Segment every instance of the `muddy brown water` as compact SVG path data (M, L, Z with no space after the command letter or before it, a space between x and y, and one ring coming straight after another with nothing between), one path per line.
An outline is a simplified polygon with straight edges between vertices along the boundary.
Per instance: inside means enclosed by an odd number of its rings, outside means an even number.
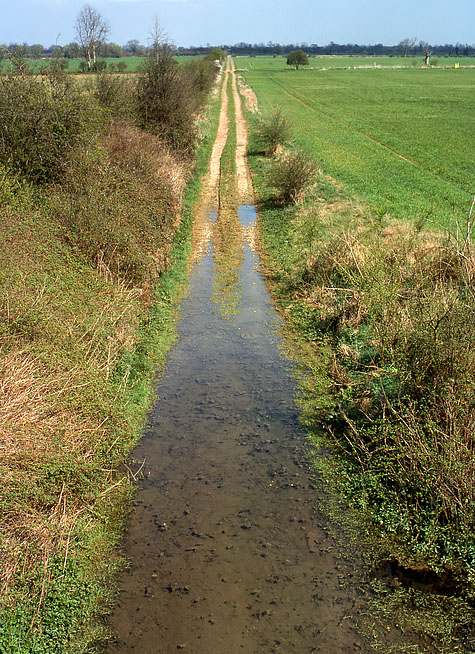
M194 654L311 654L345 654L363 652L435 651L428 639L410 629L402 633L390 616L396 610L371 604L371 574L380 582L389 574L362 559L357 525L353 523L346 534L330 522L323 507L339 503L315 486L305 467L306 437L299 427L294 399L297 385L293 364L285 355L281 334L282 322L273 307L255 254L256 224L252 186L246 163L247 127L237 89L234 66L229 56L223 73L219 126L194 223L194 244L188 294L182 304L177 339L157 386L157 395L144 438L134 453L134 464L142 473L124 544L130 567L120 581L119 599L108 624L115 637L107 646L107 654L166 654L180 650ZM233 209L234 194L221 198L221 159L229 131L236 128L235 190L242 206ZM231 125L228 115L228 86L229 75L236 118ZM391 572L383 590L389 598L394 579ZM208 209L220 205L220 212Z
M279 316L274 310L258 266L258 259L248 243L242 245L241 268L224 276L210 239L202 256L191 272L188 297L182 303L177 340L157 389L157 399L145 437L135 452L136 461L146 461L126 540L126 552L132 565L121 581L121 594L110 624L118 636L109 647L110 652L166 653L182 649L189 653L214 654L229 652L354 652L362 645L345 617L354 610L356 599L348 596L344 577L351 575L347 562L335 556L333 542L314 509L315 493L299 460L306 439L298 427L291 364L282 353ZM238 208L242 224L247 228L256 218L252 205ZM210 228L216 216L210 213Z
M348 546L343 550L330 534L326 517L318 510L318 495L301 463L306 437L299 428L294 400L295 380L291 362L285 357L280 334L281 320L273 307L252 246L255 211L252 206L240 206L241 241L234 245L239 256L223 256L217 245L219 220L210 212L200 258L191 271L188 294L182 305L177 340L158 384L156 404L150 416L146 434L134 455L137 462L144 462L143 475L126 536L126 553L132 564L120 582L121 592L109 624L117 637L107 646L109 654L131 652L162 654L181 650L195 654L329 653L342 654L371 650L357 632L358 615L365 610L359 591L358 553Z

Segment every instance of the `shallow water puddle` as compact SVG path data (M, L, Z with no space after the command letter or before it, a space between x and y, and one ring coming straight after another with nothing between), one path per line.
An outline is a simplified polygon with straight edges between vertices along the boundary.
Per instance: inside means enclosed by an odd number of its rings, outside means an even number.
M209 215L200 257L190 274L189 293L182 305L177 340L158 386L156 406L151 414L146 435L134 454L138 461L145 460L144 473L128 529L125 548L132 565L122 579L119 601L110 623L118 639L109 645L109 652L169 653L180 649L194 654L322 652L335 654L366 651L351 625L359 603L354 583L349 583L356 573L339 553L325 526L325 520L315 509L316 494L299 460L306 441L297 424L291 363L284 358L279 331L282 322L273 308L253 250L255 209L249 205L239 207L239 217Z

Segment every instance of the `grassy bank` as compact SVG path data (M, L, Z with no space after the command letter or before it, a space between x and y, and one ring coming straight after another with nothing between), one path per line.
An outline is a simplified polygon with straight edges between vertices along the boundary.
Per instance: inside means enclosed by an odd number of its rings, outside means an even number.
M474 641L472 612L474 549L473 531L473 421L474 337L472 316L475 304L472 287L473 259L468 216L459 215L461 230L458 236L421 230L421 224L402 223L387 215L381 216L322 173L302 204L294 206L280 204L268 180L272 159L263 156L255 139L251 140L249 160L258 197L261 243L267 274L273 293L302 354L306 375L301 398L304 423L312 435L316 448L315 467L355 511L356 518L364 525L388 580L377 587L381 603L373 609L383 615L389 608L403 629L421 630L432 638L436 652L471 651L466 644Z
M131 487L123 462L139 437L149 405L154 374L171 342L177 295L185 282L193 212L216 129L218 107L213 105L208 120L199 122L202 136L191 176L189 163L172 154L162 141L121 121L111 122L106 133L81 145L73 159L66 160L57 183L39 186L6 168L2 169L1 200L1 243L4 256L0 282L0 382L2 390L0 464L3 482L1 498L0 651L7 653L67 653L89 651L90 643L103 637L97 616L107 609L113 590L112 577L122 563L117 548L123 514L127 511Z

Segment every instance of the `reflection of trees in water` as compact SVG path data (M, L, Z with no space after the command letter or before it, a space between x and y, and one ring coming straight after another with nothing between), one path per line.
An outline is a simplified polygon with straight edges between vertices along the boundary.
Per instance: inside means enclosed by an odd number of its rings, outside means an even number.
M213 227L213 251L215 263L212 298L219 308L223 318L228 318L239 312L239 304L242 293L240 275L240 270L243 260L243 247L242 228L236 211L227 210L221 211Z

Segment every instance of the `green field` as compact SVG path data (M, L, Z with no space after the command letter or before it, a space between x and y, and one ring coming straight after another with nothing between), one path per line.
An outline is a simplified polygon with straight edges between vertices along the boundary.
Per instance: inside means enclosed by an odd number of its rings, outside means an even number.
M425 59L420 55L409 55L405 57L373 56L369 55L365 56L349 55L344 56L332 55L312 55L309 59L309 69L326 69L364 67L370 68L379 67L402 67L406 68L421 67ZM259 70L263 65L276 69L286 69L286 55L281 56L235 57L238 68L245 59L246 68ZM453 68L457 62L460 67L475 66L475 57L441 57L435 56L430 58L432 64L440 68Z
M105 61L109 70L111 65L116 69L119 62L123 62L126 67L124 72L136 72L144 58L141 57L122 57L118 58L98 58L102 61ZM48 69L54 59L50 58L45 59L42 58L38 59L32 59L28 60L28 65L33 71L33 72L38 74L44 69ZM72 59L65 59L66 65L65 71L72 73L78 73L82 72L80 64L86 60L82 58L76 58ZM8 70L10 65L8 60L4 60L0 62L0 70Z
M236 59L236 66L257 95L261 112L280 105L293 123L296 143L304 147L320 160L324 171L343 184L349 193L360 197L378 212L401 218L419 219L428 215L434 224L453 225L454 210L460 218L468 212L475 193L475 159L473 154L475 69L340 69L301 69L297 71L286 66L282 58L241 58Z
M105 61L107 66L106 70L109 72L120 72L117 65L121 63L125 65L124 73L134 73L138 71L140 66L143 61L143 57L126 56L128 57L110 58L99 58L99 61ZM54 60L53 58L43 59L32 59L28 60L28 64L34 73L40 74L43 69L48 69ZM81 66L85 60L84 58L76 58L72 59L65 59L66 65L65 72L74 73L80 73L84 72ZM8 70L10 64L6 59L0 62L0 70ZM179 63L188 61L193 57L187 56L177 56L176 58Z
M112 64L115 68L122 61L126 67L124 72L132 73L137 71L138 68L143 61L143 57L122 57L118 58L99 58L99 60L106 62L109 69ZM66 70L69 72L80 72L80 66L81 62L85 61L84 58L79 58L75 59L71 59L65 60L68 62L68 66Z

